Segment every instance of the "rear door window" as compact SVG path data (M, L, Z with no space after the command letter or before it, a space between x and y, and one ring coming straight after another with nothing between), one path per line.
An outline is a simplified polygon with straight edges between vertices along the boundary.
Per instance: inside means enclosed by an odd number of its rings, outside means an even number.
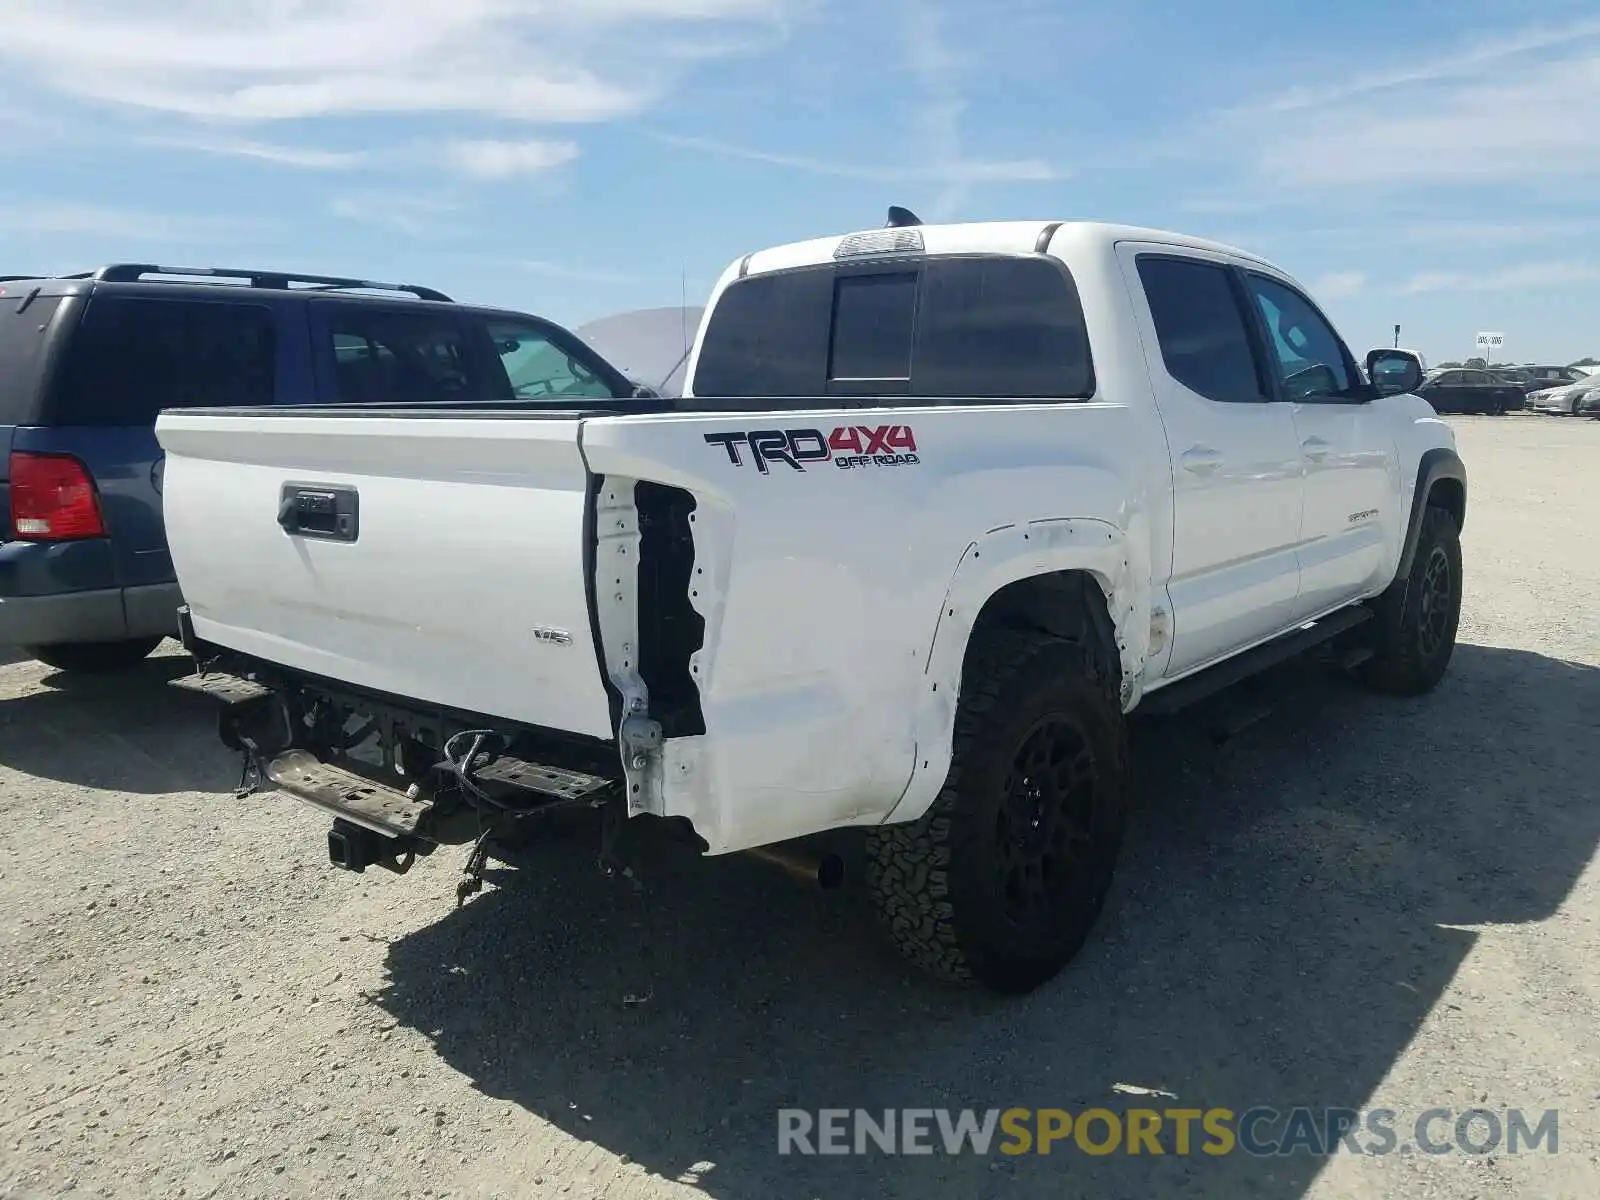
M752 277L729 284L712 310L691 386L698 397L753 396L896 395L947 400L1080 399L1093 395L1095 379L1080 301L1070 275L1052 259L1026 257L977 256L938 258L862 268L827 265Z
M441 307L436 311L384 308L376 305L317 304L318 320L314 322L325 354L331 355L335 400L342 404L401 404L447 402L487 403L494 399L482 367L473 357L464 323L457 311Z
M275 331L273 311L265 305L225 301L203 301L100 293L92 296L64 355L47 416L50 423L63 425L150 426L163 408L268 405L275 396Z
M1164 365L1169 375L1187 388L1212 401L1228 403L1265 403L1269 394L1253 350L1246 315L1227 267L1203 260L1140 255L1136 264L1151 313Z
M60 304L60 298L37 298L18 313L22 298L15 296L0 296L0 425L23 425L35 423L37 408L37 392L43 365L46 332Z

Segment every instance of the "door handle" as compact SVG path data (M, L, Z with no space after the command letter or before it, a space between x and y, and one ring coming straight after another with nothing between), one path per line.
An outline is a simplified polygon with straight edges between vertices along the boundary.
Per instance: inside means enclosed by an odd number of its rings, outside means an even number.
M1330 444L1323 439L1314 436L1303 441L1301 447L1304 456L1310 460L1319 462L1326 458L1330 452L1331 448Z
M1205 446L1195 446L1186 451L1180 458L1181 465L1186 470L1197 475L1208 475L1214 472L1222 465L1223 459L1217 451Z

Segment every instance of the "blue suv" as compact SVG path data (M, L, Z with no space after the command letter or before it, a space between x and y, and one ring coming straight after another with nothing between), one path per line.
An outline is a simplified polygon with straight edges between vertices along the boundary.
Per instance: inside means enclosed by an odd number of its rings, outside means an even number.
M152 427L161 409L221 405L423 403L487 405L583 397L627 397L645 393L566 329L523 313L461 305L433 289L352 279L243 270L122 264L79 275L50 278L0 277L0 576L0 640L60 670L108 670L135 665L175 632L180 596L161 520L162 455Z

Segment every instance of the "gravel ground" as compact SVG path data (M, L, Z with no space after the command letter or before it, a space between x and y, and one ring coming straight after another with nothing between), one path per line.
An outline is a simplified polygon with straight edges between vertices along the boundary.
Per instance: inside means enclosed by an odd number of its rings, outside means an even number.
M208 706L161 684L186 668L175 652L120 680L75 681L27 660L0 666L0 811L13 834L0 845L0 1195L172 1197L991 1197L1592 1197L1600 1193L1600 788L1599 423L1524 416L1456 422L1474 486L1465 537L1468 590L1459 651L1443 687L1414 702L1376 698L1303 665L1259 686L1273 713L1221 746L1210 732L1245 702L1229 696L1179 722L1136 729L1141 800L1108 914L1080 959L1052 987L1012 1003L922 982L877 939L854 890L815 894L748 858L699 862L670 847L649 848L639 863L643 891L597 875L586 830L551 835L459 910L452 895L463 852L441 852L406 876L348 876L325 867L324 820L288 799L232 799L238 764L216 742ZM1060 1146L1051 1157L778 1158L775 1109L802 1107L1113 1107L1139 1103L1117 1084L1161 1090L1196 1108L1306 1105L1396 1109L1402 1126L1427 1107L1560 1109L1560 1152L1491 1156L1092 1157Z

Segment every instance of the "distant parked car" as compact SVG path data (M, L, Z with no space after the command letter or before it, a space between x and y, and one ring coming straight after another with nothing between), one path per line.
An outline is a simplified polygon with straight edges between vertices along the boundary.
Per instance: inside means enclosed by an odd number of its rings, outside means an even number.
M1593 379L1592 373L1596 368L1588 368L1572 366L1537 366L1524 368L1529 373L1533 385L1529 390L1540 390L1558 387Z
M1526 401L1530 410L1558 413L1575 416L1591 413L1600 414L1600 374L1559 387L1542 389L1529 394Z
M1437 413L1469 413L1498 415L1524 406L1524 396L1516 385L1501 380L1494 371L1472 369L1442 369L1431 372L1415 393L1427 400Z
M1507 410L1522 410L1525 406L1525 397L1527 392L1539 386L1526 369L1521 368L1501 369L1490 369L1489 373L1499 382L1514 390L1515 396L1512 402L1507 404Z

